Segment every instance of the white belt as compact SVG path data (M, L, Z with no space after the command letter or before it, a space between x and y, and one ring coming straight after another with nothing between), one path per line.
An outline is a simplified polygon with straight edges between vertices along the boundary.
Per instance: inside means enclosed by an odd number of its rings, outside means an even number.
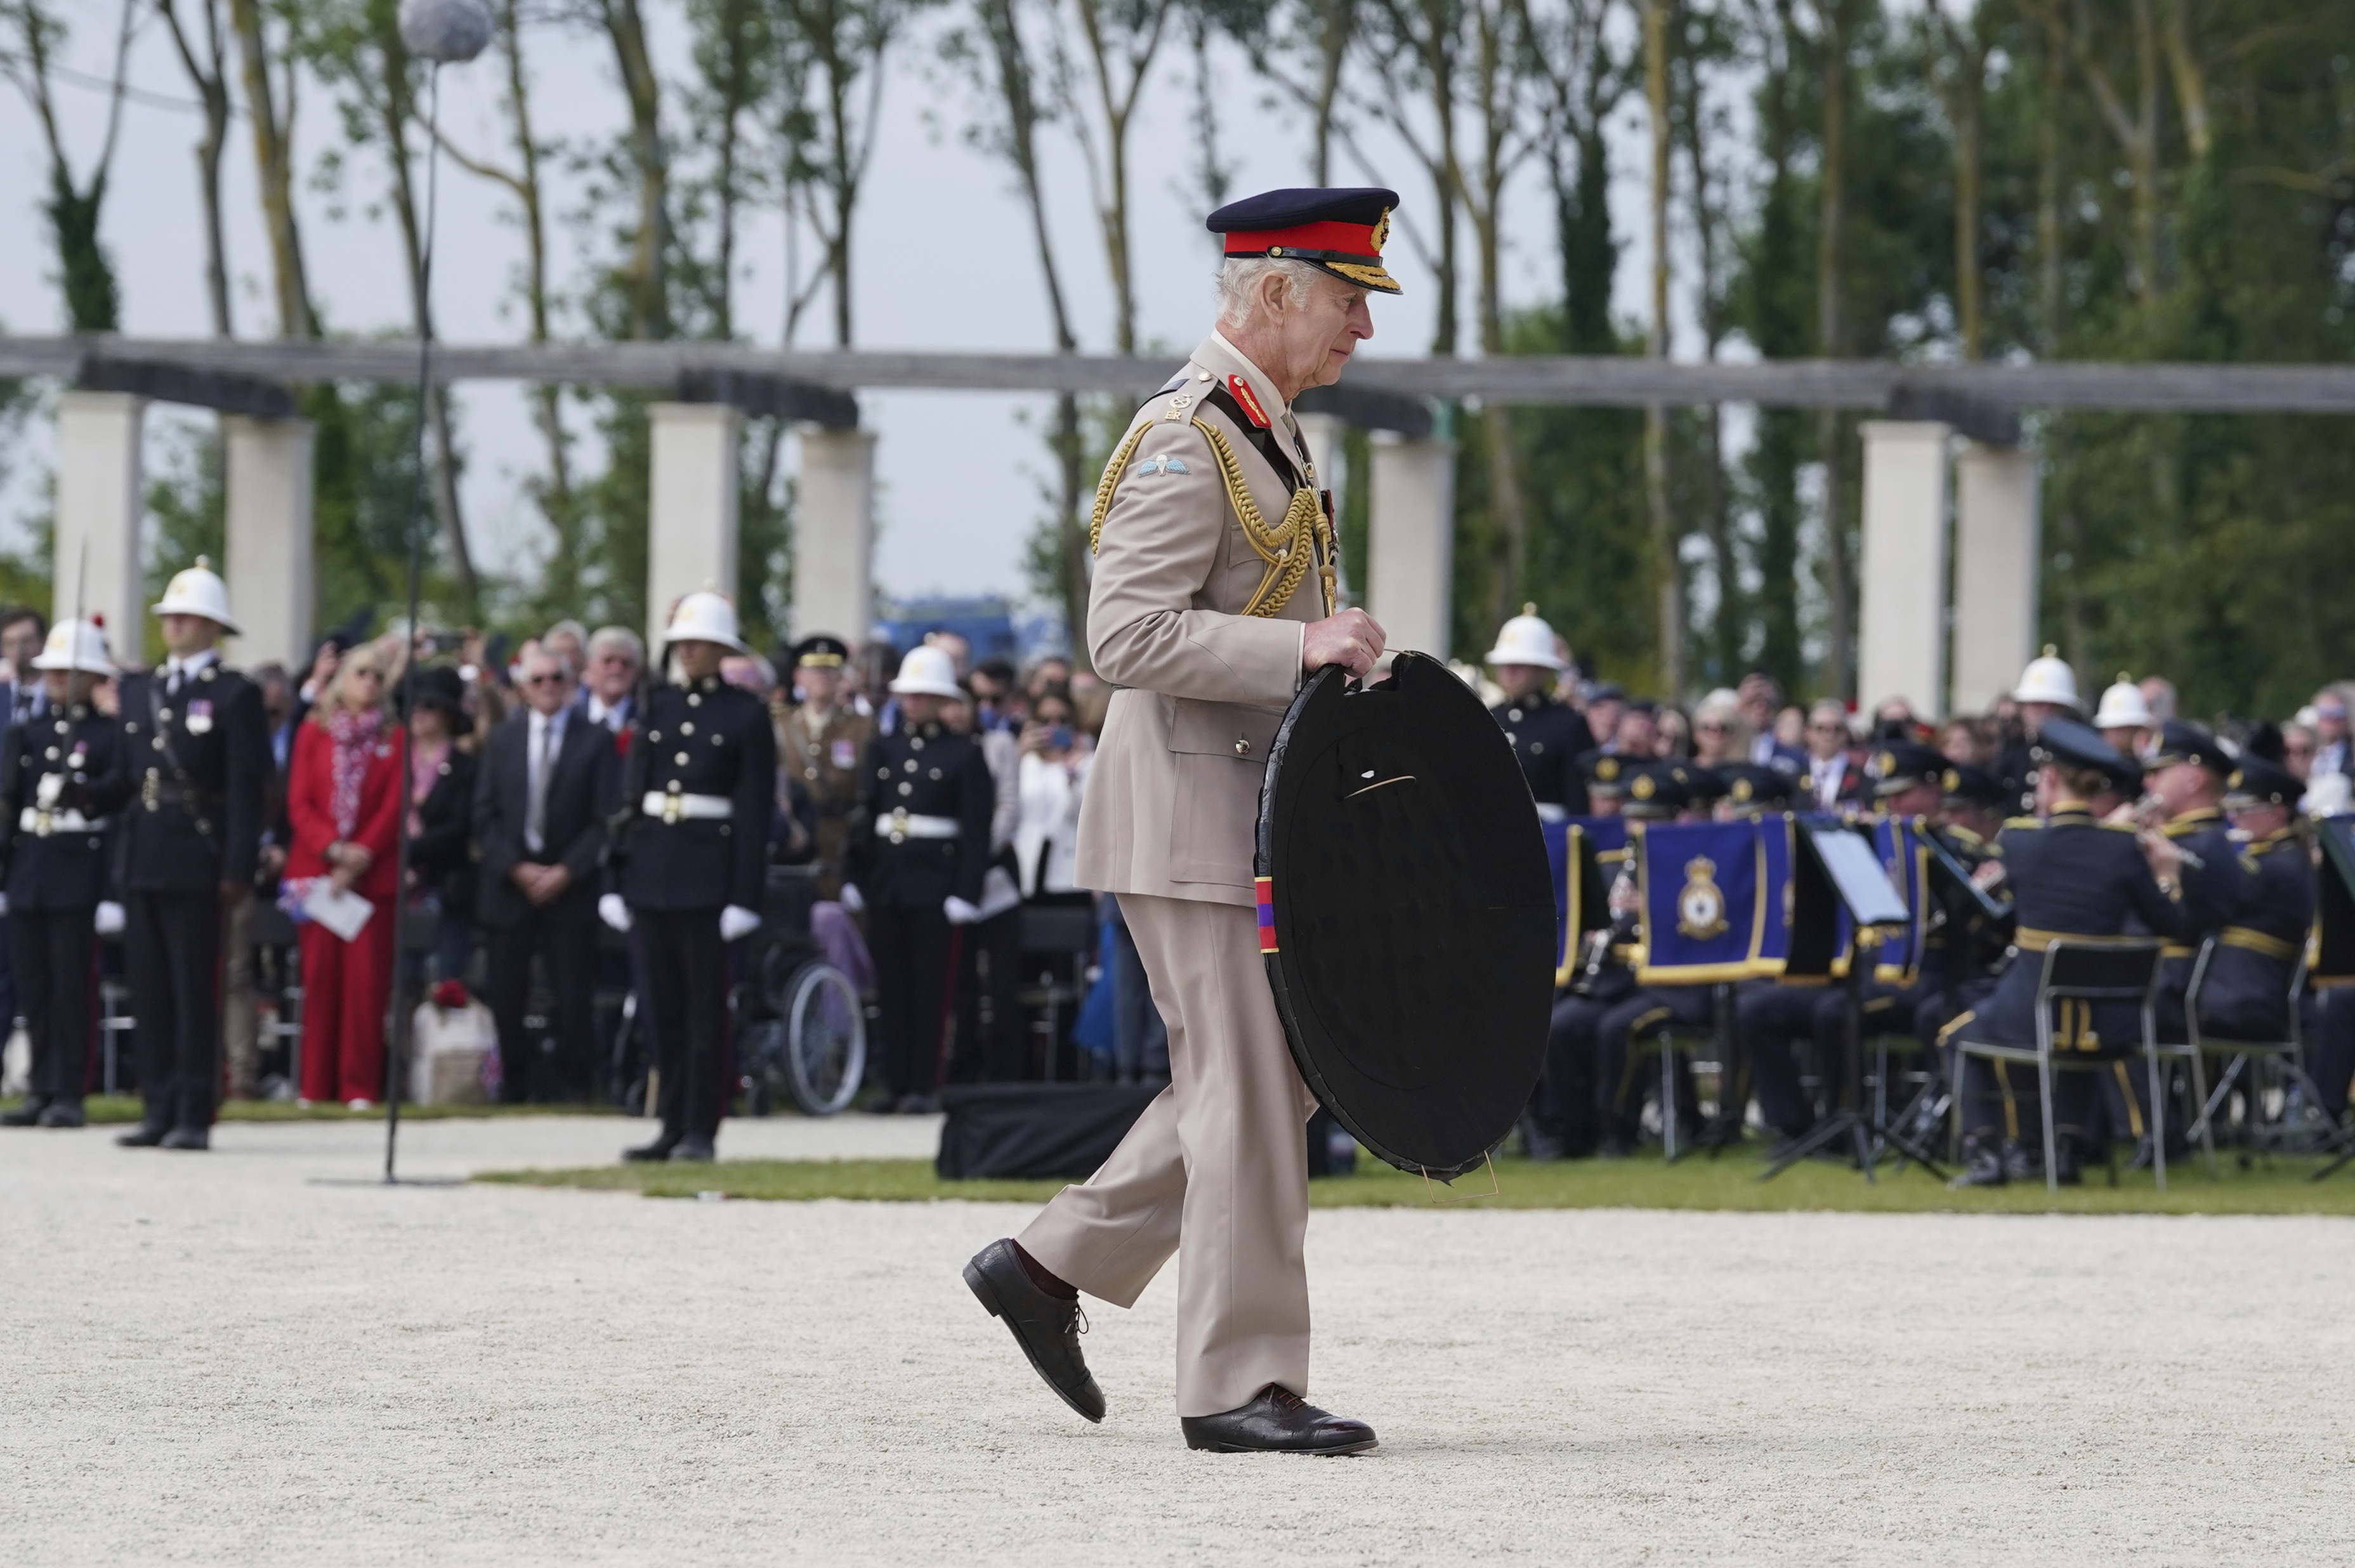
M103 819L94 820L87 818L78 810L44 810L29 806L22 809L18 821L19 830L45 837L53 833L72 833L103 831L107 825Z
M964 829L959 819L936 816L915 815L895 810L889 816L877 818L875 824L877 834L895 843L910 838L948 839L961 837Z
M665 792L647 792L642 799L642 811L645 816L658 817L667 824L686 819L727 819L733 816L733 802L730 797Z

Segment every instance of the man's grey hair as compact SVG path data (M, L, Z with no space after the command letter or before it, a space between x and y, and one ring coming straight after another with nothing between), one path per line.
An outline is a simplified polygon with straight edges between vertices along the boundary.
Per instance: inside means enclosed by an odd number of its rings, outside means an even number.
M576 642L585 645L589 635L580 622L568 618L559 620L549 627L542 633L540 640L544 642L567 635Z
M618 648L626 652L634 663L643 666L645 661L645 643L637 633L627 627L620 625L606 625L597 629L586 641L586 656L592 660L607 648Z
M1308 262L1262 257L1240 257L1224 260L1217 275L1218 324L1222 329L1242 326L1256 307L1261 282L1273 273L1289 280L1287 304L1295 310L1305 304L1315 282L1328 275Z

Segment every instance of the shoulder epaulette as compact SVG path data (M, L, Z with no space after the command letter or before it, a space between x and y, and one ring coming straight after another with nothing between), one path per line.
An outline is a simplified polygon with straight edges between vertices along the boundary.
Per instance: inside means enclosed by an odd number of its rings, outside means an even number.
M2003 826L2003 829L2007 831L2018 829L2037 829L2045 826L2041 819L2032 816L2026 816L2008 819Z
M2129 833L2137 833L2140 830L2137 825L2133 823L2124 823L2101 820L2095 825L2106 830Z

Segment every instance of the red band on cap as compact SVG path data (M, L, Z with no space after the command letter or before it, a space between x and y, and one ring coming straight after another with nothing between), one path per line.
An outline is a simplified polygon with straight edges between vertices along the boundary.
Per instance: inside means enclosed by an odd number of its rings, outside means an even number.
M1319 221L1273 230L1231 232L1225 236L1225 254L1258 254L1278 247L1339 252L1354 256L1379 258L1379 251L1374 240L1374 226L1334 221Z

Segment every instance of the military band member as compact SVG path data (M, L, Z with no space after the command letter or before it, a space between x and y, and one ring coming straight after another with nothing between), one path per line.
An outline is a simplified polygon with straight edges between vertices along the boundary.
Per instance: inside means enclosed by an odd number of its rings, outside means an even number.
M2157 1002L2159 1040L2178 1043L2189 1040L2185 1001L2198 949L2206 938L2217 934L2240 903L2243 879L2238 846L2222 810L2226 781L2235 763L2205 729L2182 720L2169 720L2161 728L2157 745L2142 761L2145 794L2138 816L2146 827L2158 828L2183 852L2182 880L2189 908L2199 912L2166 946Z
M800 782L815 813L815 855L821 899L837 899L844 876L845 857L853 836L864 826L858 812L864 773L860 763L874 731L874 720L839 704L851 651L841 639L821 635L805 638L795 645L789 684L800 693L780 725L780 767Z
M1506 699L1491 710L1512 745L1543 820L1561 820L1590 813L1581 758L1596 746L1584 718L1552 695L1551 687L1565 666L1553 632L1531 604L1504 624L1485 660Z
M610 875L598 911L608 924L635 935L650 1017L661 1131L655 1142L625 1151L629 1160L709 1161L728 1095L722 1076L729 945L758 928L765 898L766 852L775 793L775 740L762 699L720 679L719 665L730 653L745 654L732 604L708 590L681 599L666 632L666 657L677 673L653 691L629 734L622 798L615 810L618 875Z
M2303 955L2314 917L2317 878L2297 808L2305 784L2277 763L2244 753L2228 778L2224 805L2229 815L2241 877L2237 898L2217 937L2200 991L2200 1022L2203 1037L2232 1040L2276 1041L2289 1039L2290 981Z
M201 559L174 577L155 610L169 656L162 666L122 681L119 709L136 793L120 833L120 879L126 915L125 947L144 1104L143 1125L117 1139L123 1146L208 1148L219 1075L220 945L224 912L251 895L266 797L275 770L260 690L248 677L223 666L214 645L221 635L237 635L221 579Z
M899 703L900 721L891 733L872 738L864 754L859 806L867 828L849 846L842 902L854 912L864 909L881 1011L884 1067L895 1110L908 1115L936 1112L954 1003L960 930L976 922L990 854L996 789L979 742L943 722L942 709L964 698L947 650L928 644L911 650L889 689Z
M90 704L92 685L115 674L100 627L69 620L55 626L30 667L41 672L48 700L43 712L9 731L0 766L0 859L5 859L10 957L33 1051L28 1096L0 1125L75 1127L86 1125L83 1104L94 1022L96 911L109 896L108 845L113 816L132 793L120 726Z
M2014 819L2001 833L2002 880L2015 901L2017 954L1983 1003L1950 1024L1947 1034L2024 1045L2037 1041L2036 995L2041 966L2031 958L2059 938L2115 938L2134 922L2162 938L2177 937L2204 912L2187 907L2179 848L2166 837L2105 820L2137 795L2141 769L2080 721L2052 714L2041 719L2034 762L2050 805L2045 817ZM1966 1060L1963 1084L1966 1168L1957 1185L1990 1185L2041 1173L2041 1150L2029 1148L2021 1131L2035 1116L2036 1075L1974 1056ZM2094 1061L2120 1057L2139 1047L2139 1010L2133 1003L2064 1001L2052 1004L2055 1049ZM2091 1074L2071 1072L2055 1074L2056 1177L2064 1184L2078 1180L2079 1140L2087 1136L2096 1091Z
M1362 677L1385 650L1381 629L1360 611L1336 609L1331 515L1290 403L1301 390L1337 380L1357 343L1373 334L1366 291L1397 292L1379 256L1394 192L1321 189L1272 192L1220 209L1209 225L1225 237L1219 327L1135 416L1101 484L1093 530L1099 551L1086 628L1095 667L1116 689L1082 802L1076 880L1117 894L1169 1033L1172 1081L1089 1183L1065 1189L1018 1238L991 1243L966 1267L967 1285L1013 1330L1033 1364L1075 1411L1100 1420L1103 1400L1077 1348L1077 1290L1127 1306L1182 1245L1178 1308L1177 1413L1191 1447L1350 1453L1374 1446L1372 1430L1307 1405L1310 1330L1304 1252L1307 1194L1303 1125L1316 1105L1293 1065L1261 957L1252 860L1259 792L1278 720L1306 673L1331 663Z

